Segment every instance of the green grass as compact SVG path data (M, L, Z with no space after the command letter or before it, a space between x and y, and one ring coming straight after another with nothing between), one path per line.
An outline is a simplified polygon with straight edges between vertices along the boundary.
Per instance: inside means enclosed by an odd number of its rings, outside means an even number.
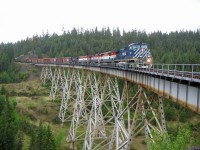
M30 141L30 137L25 134L24 135L23 140L24 138L23 143L23 145L22 150L29 150Z

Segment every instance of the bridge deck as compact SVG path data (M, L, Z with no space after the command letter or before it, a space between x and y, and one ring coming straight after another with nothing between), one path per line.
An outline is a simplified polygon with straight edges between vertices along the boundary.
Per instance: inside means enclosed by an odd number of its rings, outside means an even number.
M194 68L192 66L192 71L182 70L178 70L172 69L171 71L169 67L165 70L163 65L161 68L153 66L153 67L149 69L143 68L138 69L134 68L130 68L124 69L116 67L103 67L95 66L73 65L67 65L45 64L37 64L35 65L42 66L46 66L57 67L55 66L70 68L82 69L99 72L127 80L134 83L139 84L148 89L153 91L158 94L167 98L177 103L194 111L198 113L200 113L200 73L198 72L194 72Z

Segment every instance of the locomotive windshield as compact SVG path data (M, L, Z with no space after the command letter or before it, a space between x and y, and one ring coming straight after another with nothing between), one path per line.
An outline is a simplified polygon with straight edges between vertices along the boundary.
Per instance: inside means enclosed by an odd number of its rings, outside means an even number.
M136 43L129 45L129 50L134 50L143 48L144 49L148 48L147 47L147 44L134 44Z
M147 47L147 45L146 44L142 44L141 47L141 48L146 49Z

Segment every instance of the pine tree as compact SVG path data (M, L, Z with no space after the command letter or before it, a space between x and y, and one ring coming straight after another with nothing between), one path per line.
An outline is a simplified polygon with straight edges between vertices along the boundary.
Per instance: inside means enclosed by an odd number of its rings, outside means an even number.
M17 117L15 111L15 105L13 105L12 101L11 103L7 97L5 100L6 101L2 100L2 97L0 97L0 101L5 101L3 102L1 102L1 107L3 107L3 108L0 115L0 149L14 149L15 145L15 137L18 131L18 124Z
M45 136L44 132L44 128L42 124L42 122L40 122L39 125L37 132L37 142L38 146L37 144L38 148L38 149L42 149L45 141L44 140L44 136Z
M49 124L45 131L45 149L48 150L55 150L56 149L55 140L52 133Z

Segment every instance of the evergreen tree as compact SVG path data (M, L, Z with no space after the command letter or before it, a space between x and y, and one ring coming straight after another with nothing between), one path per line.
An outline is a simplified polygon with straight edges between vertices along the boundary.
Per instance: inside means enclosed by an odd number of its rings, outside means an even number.
M47 127L43 126L42 122L40 122L38 129L36 129L32 132L31 133L31 138L30 149L35 150L55 150L56 148L55 140L51 131L51 130L50 126Z
M48 127L43 131L45 132L44 135L44 141L42 149L47 150L55 150L56 148L55 141L52 133L49 124Z
M3 108L0 115L0 149L5 149L10 150L14 149L15 145L15 137L17 133L18 129L18 123L17 116L15 108L15 105L8 100L10 99L6 98L4 101L1 96L0 99L1 109L3 106Z
M4 85L3 84L0 91L2 92L0 94L3 95L4 95L8 92L7 91Z

